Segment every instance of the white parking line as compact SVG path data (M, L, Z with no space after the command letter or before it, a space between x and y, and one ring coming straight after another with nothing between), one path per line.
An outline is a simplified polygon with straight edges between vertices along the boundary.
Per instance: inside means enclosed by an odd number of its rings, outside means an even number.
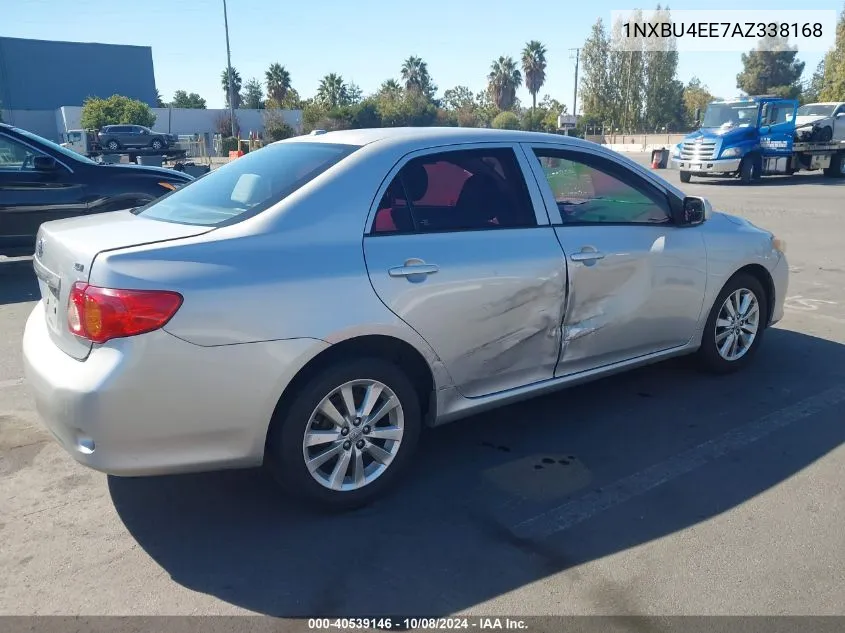
M13 379L0 381L0 389L11 388L23 384L24 380L23 378L16 378L18 379Z
M734 429L729 432L600 489L585 494L557 507L518 523L510 528L518 538L540 539L568 529L600 513L689 473L725 455L747 446L778 430L831 407L845 402L845 386L833 388L772 413L756 421Z

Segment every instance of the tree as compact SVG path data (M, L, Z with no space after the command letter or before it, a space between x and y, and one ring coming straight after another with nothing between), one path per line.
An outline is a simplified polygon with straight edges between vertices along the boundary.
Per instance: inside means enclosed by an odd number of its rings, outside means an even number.
M411 56L403 62L401 70L401 77L405 85L405 90L409 92L416 91L429 99L433 98L436 91L436 85L433 83L428 70L427 63L417 56Z
M107 99L92 97L87 98L83 104L80 123L84 129L100 129L106 125L123 124L141 125L147 127L153 127L156 117L152 110L146 103L120 95L113 95Z
M264 106L264 97L262 84L257 78L253 78L246 82L241 99L243 106L248 109L262 109Z
M703 86L697 77L693 77L684 89L683 99L686 112L686 122L690 125L694 125L696 120L696 110L702 115L707 105L715 99L704 84Z
M228 111L225 111L218 114L215 119L215 130L224 137L228 137L232 136L232 119ZM235 136L239 136L240 130L237 113L234 118L235 128Z
M469 88L465 86L457 86L445 91L441 100L443 109L446 114L445 121L461 127L474 127L478 126L480 121L478 110L478 105L476 101L475 96Z
M276 103L280 104L284 103L287 95L291 89L291 77L289 71L282 65L278 63L272 63L265 74L268 98L272 98Z
M611 90L608 76L609 46L608 37L600 17L593 26L590 35L585 42L582 48L581 55L582 71L580 89L582 108L585 116L593 116L603 121L609 121L613 118L610 113L610 94Z
M511 56L501 56L492 63L491 70L488 76L488 89L493 100L500 110L507 110L515 106L516 96L516 91L522 81L522 76Z
M532 110L536 110L537 100L537 95L542 87L545 83L546 75L546 55L547 51L544 45L540 41L532 40L527 43L522 52L522 68L525 80L525 85L532 97Z
M845 101L845 7L837 23L835 45L826 55L824 61L824 72L823 85L820 91L819 99L825 101Z
M239 73L236 68L232 68L232 108L240 108L240 94L242 86L242 81ZM225 101L227 108L230 104L229 99L229 80L228 69L224 69L221 75L221 86L226 96Z
M609 118L626 130L633 131L641 126L645 91L644 55L642 38L624 38L622 22L620 17L613 26L609 50L608 75L609 79ZM643 23L642 12L638 10L632 15L631 22Z
M363 92L361 88L354 82L350 82L347 87L347 98L349 104L354 105L361 103L363 99Z
M759 42L756 48L748 53L742 53L743 71L737 75L737 87L749 95L772 94L785 98L797 98L801 91L800 79L806 63L796 60L797 48L789 47L787 38L775 37L767 37Z
M403 89L401 85L394 79L388 79L382 83L376 95L389 94L401 94Z
M823 58L819 63L814 73L806 86L802 87L801 98L802 103L812 103L821 101L821 94L824 88L825 62Z
M178 90L174 93L174 97L170 107L176 108L195 109L207 109L206 101L196 93L188 93L183 90Z
M683 89L675 84L677 71L678 59L677 45L674 37L668 38L659 38L653 37L647 39L644 44L645 52L644 103L643 123L648 131L670 125L677 127L686 121L685 108L682 97ZM671 16L668 9L661 9L659 4L652 18L652 23L671 23Z
M316 100L323 106L328 109L344 105L348 103L348 87L341 76L335 73L331 73L323 78L320 82L317 93Z
M503 111L496 116L491 123L491 127L498 129L508 129L515 130L521 127L519 119L516 114L510 111Z
M161 94L159 90L157 88L156 91L156 107L159 108L166 108L167 106L164 102Z

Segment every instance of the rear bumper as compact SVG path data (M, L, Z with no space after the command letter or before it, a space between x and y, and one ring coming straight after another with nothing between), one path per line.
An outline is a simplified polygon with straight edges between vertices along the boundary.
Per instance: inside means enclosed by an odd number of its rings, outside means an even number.
M710 160L703 161L695 160L691 161L686 159L672 158L670 161L670 168L682 171L687 171L693 174L732 173L739 171L741 159L739 158Z
M43 304L38 303L28 319L23 339L24 373L34 393L37 412L56 439L78 462L108 474L137 476L255 466L261 464L268 423L282 390L304 363L328 344L310 338L205 348L188 343L161 330L136 337L114 340L103 346L95 346L86 361L78 361L65 354L52 342L44 316Z

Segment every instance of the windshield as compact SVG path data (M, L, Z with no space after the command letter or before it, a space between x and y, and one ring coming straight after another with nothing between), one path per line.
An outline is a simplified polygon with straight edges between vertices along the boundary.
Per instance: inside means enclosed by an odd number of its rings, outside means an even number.
M756 127L757 123L758 104L751 102L738 102L734 103L713 103L707 106L702 124L703 128L738 127Z
M823 117L831 116L836 106L834 105L826 105L815 104L802 106L797 110L797 116L825 116Z
M39 136L30 133L24 130L15 127L15 132L34 143L46 146L51 150L70 159L83 162L94 165L97 163L78 153Z
M136 214L153 219L178 223L206 226L221 226L238 222L259 214L291 194L354 152L357 146L324 143L289 142L270 145L247 154L136 211Z

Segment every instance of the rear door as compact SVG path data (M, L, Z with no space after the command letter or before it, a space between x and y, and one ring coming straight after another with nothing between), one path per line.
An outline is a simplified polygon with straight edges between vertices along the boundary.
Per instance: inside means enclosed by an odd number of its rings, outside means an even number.
M547 145L525 146L543 192L555 232L569 260L569 288L563 330L563 347L556 377L598 368L685 345L693 336L702 312L706 278L706 251L701 227L675 227L666 193L652 182L616 160L592 151Z
M536 183L525 179L529 169L525 156L512 145L473 144L423 151L407 156L390 172L376 198L379 202L370 215L371 227L363 239L366 263L373 286L381 300L429 343L444 363L461 394L471 397L484 395L552 378L560 347L559 329L566 287L566 261L549 222Z
M58 162L56 170L40 171L35 169L33 158L45 155L23 141L0 132L0 250L22 247L34 248L36 234L40 225L46 222L84 214L87 208L86 199L87 186L80 183L68 166Z

